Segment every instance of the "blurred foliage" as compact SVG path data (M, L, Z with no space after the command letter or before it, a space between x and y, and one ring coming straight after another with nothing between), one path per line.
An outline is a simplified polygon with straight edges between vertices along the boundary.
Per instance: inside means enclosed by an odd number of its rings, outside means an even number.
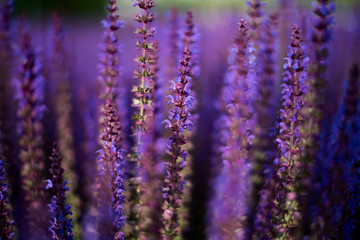
M60 12L72 15L75 14L102 14L103 12L106 1L104 0L15 0L15 9L18 14L23 12L46 15L54 10L59 10ZM172 7L177 7L181 9L191 9L202 10L228 8L244 8L246 0L155 0L159 11L165 11ZM358 0L334 0L339 8L354 8L359 7L360 1ZM122 9L127 9L132 8L133 0L119 0L118 2ZM291 1L296 1L300 5L311 5L312 0L288 0ZM276 0L264 0L269 6L273 5Z

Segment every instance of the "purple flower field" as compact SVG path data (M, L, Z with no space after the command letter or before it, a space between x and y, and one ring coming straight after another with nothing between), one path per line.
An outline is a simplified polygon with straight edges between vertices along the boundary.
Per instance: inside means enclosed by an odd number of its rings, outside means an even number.
M345 7L332 0L315 0L311 5L289 0L249 0L244 7L203 10L183 4L181 8L160 5L165 1L155 0L105 0L106 8L101 18L70 17L56 9L40 19L17 9L16 0L0 0L0 240L68 240L73 239L96 240L263 240L271 239L290 240L355 240L360 239L360 16L360 8Z

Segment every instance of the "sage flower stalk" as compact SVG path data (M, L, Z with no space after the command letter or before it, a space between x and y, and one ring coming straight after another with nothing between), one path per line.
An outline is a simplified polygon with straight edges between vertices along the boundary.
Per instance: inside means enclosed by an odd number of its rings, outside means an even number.
M161 160L164 156L165 148L163 145L164 140L162 137L162 127L161 122L164 117L162 108L163 92L161 80L158 75L159 71L159 56L158 58L159 51L157 42L155 42L153 51L151 53L154 63L151 67L153 72L154 94L153 100L154 112L153 110L154 117L147 120L146 124L148 132L142 138L142 144L139 148L142 154L141 161L141 166L140 173L142 181L140 185L140 197L141 203L139 209L139 215L140 219L139 226L140 230L139 239L150 240L156 240L161 238L162 219L159 217L162 213L162 193L160 188L164 170L163 164Z
M18 141L16 131L16 117L17 105L15 100L14 102L14 96L16 93L13 82L13 73L15 69L15 53L12 46L13 39L12 28L12 24L13 22L11 18L13 10L13 1L9 0L5 0L0 3L0 80L0 128L2 136L0 139L0 144L2 149L1 156L0 156L3 162L9 164L7 169L8 175L8 179L12 186L13 185L11 198L15 200L14 204L18 209L22 208L17 204L21 202L19 189L21 189L19 162L17 154L18 148Z
M269 16L263 28L263 35L264 42L260 47L260 51L258 55L260 71L258 79L257 97L255 101L256 117L256 123L254 133L255 137L253 151L253 161L251 173L252 186L251 193L249 200L248 227L248 236L256 236L260 238L266 236L270 231L270 221L269 217L271 206L272 197L273 169L273 164L272 160L276 155L276 146L274 136L271 131L275 126L276 119L274 105L276 105L274 99L274 92L276 81L276 35L276 31L278 16L276 13Z
M78 177L76 173L77 169L76 162L74 144L72 117L73 111L69 75L69 67L67 61L63 29L62 21L58 13L53 14L53 23L54 31L53 40L54 44L53 48L53 65L52 77L53 83L56 89L55 103L58 146L63 156L62 164L65 170L64 177L68 180L71 185L67 198L67 202L73 206L76 210L80 209L80 199L78 193ZM74 227L74 232L78 234L79 230L78 222L81 213L77 211L73 211Z
M313 11L316 16L311 34L311 62L309 72L309 77L308 81L309 89L305 99L305 106L303 110L303 115L305 120L301 129L303 137L302 142L304 150L301 156L304 166L300 175L303 187L302 191L305 197L307 192L311 192L311 182L322 182L321 174L317 175L315 180L311 179L312 172L322 168L320 165L322 164L321 155L319 152L321 145L320 135L324 124L323 114L324 110L324 89L326 85L326 78L328 51L328 44L332 37L332 27L334 20L333 14L335 10L335 5L333 1L329 0L318 0L314 5ZM314 202L318 205L323 204L318 201L319 197L315 199L300 199L304 209L303 213L304 217L303 227L298 231L307 236L313 230L320 233L321 223L317 221L325 215L326 208L316 212L312 211L310 205ZM322 190L313 188L315 193L309 196L316 196Z
M106 18L102 23L104 30L104 40L103 49L101 57L101 72L100 77L102 90L100 98L101 114L100 122L102 127L99 132L101 141L101 149L98 151L99 155L98 160L99 164L98 205L98 230L99 238L104 239L117 239L122 240L126 237L122 228L126 221L123 205L125 201L124 191L125 193L124 181L125 181L124 158L124 151L122 148L122 140L121 136L122 130L117 111L117 107L119 95L120 72L119 65L119 45L117 33L122 24L119 20L120 16L116 13L118 9L116 0L108 0L108 7L107 5L108 14Z
M302 151L300 131L300 127L303 119L301 114L301 110L304 104L304 96L307 87L305 83L306 79L306 71L307 59L302 46L302 37L299 27L294 26L292 33L289 53L284 66L285 71L283 74L282 94L283 106L280 112L279 134L276 140L278 148L280 152L279 156L277 160L276 173L277 180L275 188L276 194L274 201L276 208L276 212L273 217L276 233L276 238L286 240L295 239L293 231L301 219L300 208L298 200L297 184L296 177L301 166L300 155Z
M59 152L58 146L54 142L52 150L52 154L50 158L50 167L49 171L51 175L51 178L47 180L47 184L46 189L50 190L51 196L51 203L49 204L51 215L52 213L49 229L51 233L51 239L56 240L60 239L67 240L72 240L73 238L72 230L73 226L71 222L73 220L68 216L72 215L71 209L70 205L65 203L66 199L65 194L70 189L66 186L67 182L63 180L64 170L61 164L63 159Z
M250 156L248 150L252 143L253 137L253 107L252 105L250 76L253 63L253 50L251 46L247 21L241 20L239 23L239 31L231 52L233 61L223 89L223 99L226 110L226 114L221 119L222 128L219 137L223 141L220 147L221 159L224 166L216 180L215 187L216 194L211 204L212 217L209 232L209 239L244 239L246 222L247 202L249 183L248 179L249 173Z
M135 32L138 38L136 44L136 48L141 53L135 58L138 68L135 70L133 78L138 82L138 85L134 85L132 89L134 96L132 105L135 109L135 112L132 117L134 124L132 128L133 137L135 142L128 160L128 167L130 212L128 216L128 222L132 228L129 237L131 239L138 239L139 233L139 214L138 209L140 201L140 192L139 169L141 165L142 158L147 156L140 152L140 148L142 148L143 138L147 134L149 134L148 123L153 121L153 104L154 84L153 80L154 74L152 67L154 63L154 55L151 53L154 51L155 43L152 39L155 35L156 29L149 26L155 19L155 17L151 10L155 6L155 2L152 0L136 0L134 7L139 7L140 11L135 17L135 21L141 24L141 27L138 27Z
M117 14L118 7L116 6L117 0L107 0L108 6L106 7L108 14L106 18L102 21L102 25L104 30L103 42L102 49L100 71L100 80L102 88L101 94L101 98L103 105L110 98L113 106L116 107L117 99L119 92L118 86L120 78L119 61L119 40L117 34L119 29L122 27L123 23L119 19L119 14Z
M20 230L22 234L27 234L32 239L42 239L46 238L46 234L44 226L46 226L45 197L45 182L43 178L44 164L44 158L42 150L42 139L43 127L41 122L44 110L42 90L43 79L40 73L41 68L36 55L32 48L30 37L27 33L23 37L23 55L21 61L21 69L19 75L19 82L20 86L19 93L19 104L18 117L20 121L19 125L20 135L19 143L20 149L19 157L22 163L21 178L22 176L22 188L25 194L25 200L27 207L26 219Z
M182 195L184 191L184 185L185 183L181 174L187 164L188 153L183 146L188 140L185 136L185 130L190 131L193 125L190 119L190 110L192 106L193 97L191 95L191 84L190 69L191 51L188 46L185 46L183 53L183 57L178 68L179 76L176 82L172 81L170 89L172 94L168 96L169 99L168 104L170 104L174 107L169 111L169 117L163 122L166 124L165 128L169 128L171 131L171 135L168 139L167 148L168 148L167 152L169 156L169 160L166 164L166 174L163 189L163 198L164 198L162 219L163 219L162 239L175 239L179 234L179 209L183 203Z
M100 181L98 211L99 209L98 227L98 231L101 239L107 239L122 240L126 238L122 228L126 221L123 205L125 201L125 189L124 185L125 177L125 172L124 151L121 147L122 140L121 137L121 126L115 110L111 103L112 99L107 99L104 111L104 122L102 123L103 131L102 139L103 143L102 148L98 151L99 155L100 173Z
M330 226L323 226L322 237L324 236L339 239L350 239L354 228L352 221L352 216L358 205L356 201L359 197L357 191L359 188L356 175L359 170L359 150L356 146L359 142L359 127L357 122L359 119L359 70L356 65L351 70L343 98L343 102L340 106L333 125L333 131L328 148L329 158L328 170L329 174L328 180L328 184L323 186L323 190L322 194L324 205L328 210L321 220L325 221Z

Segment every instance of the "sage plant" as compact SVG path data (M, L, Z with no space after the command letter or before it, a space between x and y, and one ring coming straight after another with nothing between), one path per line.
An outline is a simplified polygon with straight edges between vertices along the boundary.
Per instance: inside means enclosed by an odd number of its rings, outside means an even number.
M42 239L46 238L45 227L46 212L44 212L45 206L45 182L43 178L44 164L44 158L42 148L43 141L42 140L43 127L41 121L44 114L44 110L42 90L43 79L40 73L41 68L31 44L30 36L26 33L23 37L23 46L22 50L23 54L21 61L21 69L19 75L19 108L18 112L20 136L19 142L20 150L19 157L22 163L21 175L22 179L22 188L25 194L25 199L27 206L27 211L25 224L21 230L23 234L26 232L30 239Z
M138 85L134 85L132 89L134 96L132 105L135 109L135 112L132 117L134 125L132 130L135 144L129 157L129 171L128 175L129 179L129 192L130 212L128 217L128 221L132 228L130 235L130 239L137 239L139 234L139 215L138 208L140 201L139 191L140 192L138 179L139 175L139 168L141 164L141 160L144 155L140 153L139 148L143 144L142 139L144 135L149 133L147 126L147 122L151 122L153 117L153 104L154 84L153 79L154 75L152 67L154 61L152 51L153 53L155 42L151 40L155 37L156 29L148 26L156 19L150 8L156 7L153 0L136 0L133 7L138 6L141 12L136 15L135 20L142 25L136 29L135 34L137 34L138 39L135 46L140 53L135 59L138 67L134 73L134 80L138 81Z
M284 67L285 71L283 74L282 94L283 106L280 112L279 134L276 140L277 146L280 151L277 161L276 171L277 179L275 188L276 194L274 201L277 210L273 217L276 233L276 238L286 240L295 239L293 231L301 219L300 208L299 203L297 199L298 195L298 184L295 180L302 163L300 161L300 155L302 151L300 131L300 127L303 119L301 114L301 110L304 104L304 96L307 87L305 83L306 79L306 73L307 59L302 46L302 37L299 27L294 25L289 50Z
M70 205L65 203L66 199L65 194L69 189L66 185L68 181L64 181L63 177L64 173L64 169L62 167L62 161L63 159L59 152L58 146L54 142L52 150L52 154L50 158L50 167L49 171L51 175L51 178L47 180L47 184L46 189L50 190L51 196L51 203L49 204L51 215L52 213L49 229L51 233L51 239L56 240L60 239L67 240L72 240L73 238L72 229L73 227L71 218L68 217L72 214Z
M172 94L168 96L169 100L168 104L172 104L173 108L170 109L168 119L164 120L165 128L171 129L171 135L168 139L167 148L168 148L167 152L169 156L169 160L166 164L166 174L163 189L163 194L164 202L162 207L163 211L162 217L163 221L162 239L175 239L179 234L179 209L183 203L182 195L184 191L184 185L185 183L181 174L187 164L188 153L183 146L188 140L185 136L185 130L191 131L192 123L190 120L190 110L192 106L193 97L191 95L191 76L190 78L191 51L186 44L183 53L183 57L178 68L179 76L175 82L171 80L171 85L170 89Z
M243 239L246 224L247 200L249 183L248 179L250 159L249 148L251 146L253 138L253 112L252 99L250 94L251 90L250 76L253 63L253 50L250 44L250 38L247 23L244 19L239 22L239 32L232 49L233 59L234 59L230 68L230 73L227 77L223 91L223 100L226 105L226 115L222 117L221 125L225 126L221 129L220 136L222 143L220 147L221 158L224 166L216 180L215 187L216 194L211 204L212 216L208 239Z

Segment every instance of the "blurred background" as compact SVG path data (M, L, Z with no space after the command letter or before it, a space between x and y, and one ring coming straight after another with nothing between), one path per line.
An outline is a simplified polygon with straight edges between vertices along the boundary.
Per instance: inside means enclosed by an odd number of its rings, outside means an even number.
M41 15L48 15L53 10L59 10L64 14L70 15L85 14L92 14L90 15L102 14L105 4L105 0L51 0L53 1L45 0L17 0L15 4L17 13L24 12ZM157 11L165 11L173 7L177 7L181 9L186 9L190 8L202 11L225 9L241 8L245 6L245 0L157 0ZM353 9L360 5L360 0L335 0L338 9L344 8ZM118 1L124 11L122 15L129 15L132 11L132 0ZM304 6L311 5L312 0L293 0L298 4ZM270 6L274 5L275 0L267 0L266 3Z

